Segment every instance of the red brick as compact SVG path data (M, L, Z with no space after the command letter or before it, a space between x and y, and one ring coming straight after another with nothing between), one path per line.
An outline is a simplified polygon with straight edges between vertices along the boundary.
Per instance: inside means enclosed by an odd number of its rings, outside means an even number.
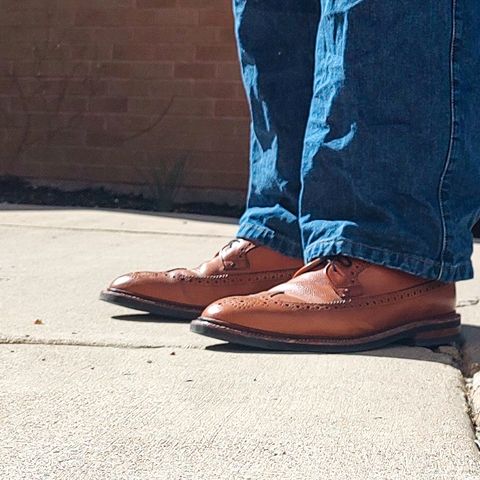
M102 164L115 168L117 168L119 165L132 168L137 168L137 167L145 164L146 154L142 151L128 150L123 149L119 150L102 150Z
M225 100L216 100L215 109L215 115L223 117L244 117L249 115L249 112L247 104L245 101L237 100Z
M97 40L95 38L96 28L75 27L71 27L67 29L57 30L53 30L51 33L51 41L59 43L62 42L70 46L74 45L78 45L82 46L91 44L95 44Z
M71 79L68 81L67 90L68 95L93 96L103 96L107 95L107 86L109 82L99 79L94 76L90 76L83 79L75 80L77 79Z
M187 63L183 64L179 64L175 65L175 78L192 78L196 79L209 78L213 78L215 75L215 64L211 63Z
M13 67L13 73L17 76L58 77L76 77L88 75L89 73L90 66L88 62L80 62L80 61L70 64L69 62L54 60L47 60L40 62L16 62Z
M8 62L0 60L0 78L3 77L10 77L13 73L13 64L10 62Z
M239 82L237 82L236 85L236 92L234 96L235 98L245 100L243 101L247 101L246 98L247 98L246 95L245 89L243 84Z
M76 12L75 24L79 26L95 26L118 25L119 21L118 15L114 15L112 11L108 12L106 9L82 8Z
M0 18L0 26L32 26L47 25L52 22L48 10L39 8L27 9L21 8L23 9L15 9L7 10L3 9Z
M184 135L189 137L190 145L205 138L216 137L227 137L234 136L236 127L239 121L238 119L229 119L194 117L189 117L166 116L162 122L162 128L167 137L171 135ZM179 144L174 147L178 148Z
M156 60L163 61L188 62L193 62L195 59L195 47L192 45L184 45L165 44L161 45L155 45L155 51L154 56Z
M86 139L86 143L88 146L101 147L120 147L121 141L121 136L110 133L104 132L92 132L87 134Z
M11 97L4 96L0 96L0 116L2 116L7 115L10 111L10 107Z
M80 168L70 163L45 163L52 155L52 149L44 149L40 152L37 146L35 153L36 162L18 162L18 167L17 174L26 178L37 179L62 180L70 180L79 179Z
M154 23L158 25L170 25L193 26L197 26L199 16L197 11L192 9L187 10L175 9L160 9L154 12L155 18Z
M98 116L94 117L87 116L83 113L68 113L46 112L28 112L28 114L19 112L9 114L10 126L19 128L24 126L28 123L33 129L43 129L50 130L58 128L66 129L71 128L96 131L103 128L103 117Z
M130 8L80 8L77 12L75 20L75 25L80 26L96 26L103 27L108 26L139 25L145 26L154 25L159 22L153 13L146 10L142 10Z
M87 99L83 97L72 97L68 96L64 97L56 96L46 96L38 95L33 97L27 97L23 99L19 97L15 97L11 99L11 108L13 112L32 112L81 112L86 110L87 103Z
M84 146L85 145L78 146L72 145L74 146L67 146L61 150L64 154L64 158L69 160L73 164L78 166L101 165L105 165L105 154L106 150L102 148L95 148ZM56 149L54 147L48 150L51 151Z
M176 3L176 0L136 0L136 4L138 8L171 8L175 7Z
M194 84L193 95L196 97L226 98L232 98L235 96L237 88L237 83L231 82L208 81L204 80L197 80Z
M241 82L233 31L231 0L94 0L66 0L56 7L47 30L43 5L48 5L50 0L0 0L0 59L0 107L2 123L7 129L0 132L0 157L13 156L28 120L32 128L31 137L39 142L24 152L25 165L16 169L20 174L35 177L103 182L144 183L146 179L137 173L138 168L153 170L160 158L173 162L188 157L192 165L182 182L188 187L203 189L225 188L243 190L246 184L249 123L248 110ZM15 73L27 103L20 99L18 85L11 84L10 73ZM35 60L41 57L40 66Z
M231 61L237 59L237 54L236 49L232 46L198 46L196 50L196 59L199 61Z
M65 146L76 145L83 145L85 141L85 132L82 130L62 129L61 128L48 133L47 141L49 145Z
M91 31L90 35L93 43L98 44L123 44L130 45L133 41L132 29L129 25L124 27L119 27L97 28L90 30L91 29L78 28L77 31L81 32L86 30ZM76 42L79 43L87 43L85 42Z
M213 152L208 156L194 151L191 156L191 164L192 170L200 170L211 173L213 170L220 171L228 171L232 173L244 175L244 176L248 173L249 167L248 157L244 157L242 152L226 153L228 152Z
M173 77L174 67L173 63L147 62L136 62L131 64L131 76L134 78L146 79L165 78Z
M127 112L128 108L128 99L125 97L95 97L90 99L89 104L89 111L103 113L114 112L118 113L123 112Z
M128 111L132 113L139 114L145 114L160 115L166 113L168 109L171 104L171 99L163 98L160 99L156 98L134 98L128 98Z
M134 43L129 45L115 45L113 49L113 60L125 60L142 61L155 60L155 45L141 44L135 45Z
M214 10L209 11L200 11L199 22L200 25L217 26L224 27L230 23L234 23L233 22L232 16L230 12Z
M154 127L158 122L158 116L150 115L135 115L129 114L127 115L108 115L106 118L106 131L110 133L120 133L124 132L137 133L149 130L149 129Z
M107 61L112 60L113 56L113 46L108 44L102 43L104 44L78 45L74 45L70 46L70 55L72 60L86 60L103 61Z
M179 98L174 98L173 102L169 110L170 115L198 116L213 116L214 110L214 100L212 99Z
M178 44L210 44L215 43L216 33L215 28L209 27L185 27L172 25L157 27L133 28L132 41L135 43L151 43L156 44L160 43L165 44L171 43Z
M0 28L0 43L10 43L14 45L18 43L34 44L40 42L44 42L47 38L46 31L44 27L26 27L8 26L4 26Z
M238 62L224 62L216 64L216 78L221 80L225 80L240 81L241 79L241 75L240 68Z
M186 78L188 79L183 79L161 80L157 79L151 82L151 88L150 93L153 97L170 98L173 96L193 96L193 88L194 80Z
M33 9L38 7L41 2L38 0L22 0L20 7L18 0L1 0L0 4L0 8L5 11L14 10L18 10L19 8L24 9Z
M194 8L199 10L201 9L205 10L214 8L212 9L227 11L231 10L231 0L177 0L178 6L181 7Z
M137 96L146 97L150 95L152 81L148 80L144 80L118 79L110 79L108 82L108 94L112 96L123 96L130 97Z
M105 126L105 115L101 114L82 113L81 115L75 116L70 116L65 122L78 129L82 129L87 132L97 132L102 130Z
M28 60L34 60L34 47L26 43L18 43L12 44L12 42L6 42L0 44L0 57L6 60L15 60L19 59Z
M224 186L224 188L242 190L246 184L246 175L244 174L223 170L218 170L218 164L217 169L213 168L203 170L197 169L188 169L184 180L185 184L193 188L205 188L210 186L213 184L221 186Z
M235 39L234 30L233 25L228 28L218 28L216 31L216 41L222 44L229 44L234 45Z
M17 84L16 83L12 78L4 77L5 78L0 78L0 95L16 95L19 93Z
M95 64L93 73L101 78L109 79L122 78L132 78L132 65L129 63L107 62L103 62Z

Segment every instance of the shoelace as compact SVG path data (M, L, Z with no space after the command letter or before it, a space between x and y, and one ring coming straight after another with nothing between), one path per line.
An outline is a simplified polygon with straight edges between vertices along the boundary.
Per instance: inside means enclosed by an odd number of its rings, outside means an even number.
M307 272L316 270L324 268L330 265L334 271L338 271L337 264L341 264L343 266L348 268L352 266L352 260L347 257L339 255L334 256L320 257L310 262L296 272L293 278L295 278Z
M327 257L327 261L331 264L333 269L337 272L337 264L340 264L347 268L351 267L353 263L351 259L349 257L341 256L335 256L331 257Z
M239 242L241 241L238 239L233 239L221 249L219 253L222 263L225 269L235 267L235 262L234 262L230 260L226 260L225 255L226 255L226 251L230 249L234 243ZM241 256L241 254L238 255Z

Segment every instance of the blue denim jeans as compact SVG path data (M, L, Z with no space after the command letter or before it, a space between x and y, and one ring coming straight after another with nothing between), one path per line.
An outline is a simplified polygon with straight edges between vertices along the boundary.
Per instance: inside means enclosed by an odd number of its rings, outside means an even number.
M472 278L472 227L480 215L480 1L473 0L234 0L235 25L244 82L252 116L249 190L246 210L240 221L238 236L259 242L290 256L303 257L307 262L319 256L343 254L401 270L427 278L449 282Z

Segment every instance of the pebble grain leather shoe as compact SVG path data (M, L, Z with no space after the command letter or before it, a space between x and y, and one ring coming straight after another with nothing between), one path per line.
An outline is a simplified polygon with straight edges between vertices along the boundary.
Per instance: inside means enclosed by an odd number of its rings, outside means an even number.
M455 311L455 285L423 279L406 273L346 257L338 256L314 261L299 270L294 278L267 291L247 296L235 296L218 300L206 308L200 317L192 322L191 328L193 332L238 344L268 349L328 352L346 352L366 350L398 342L422 346L433 346L457 341L460 331L460 317Z
M234 239L218 252L214 258L193 269L180 268L162 272L137 272L124 275L114 280L107 290L103 291L100 296L101 300L142 311L164 316L190 320L197 317L207 305L220 298L235 295L246 295L268 289L291 278L303 264L302 260L285 256L268 248L243 239Z

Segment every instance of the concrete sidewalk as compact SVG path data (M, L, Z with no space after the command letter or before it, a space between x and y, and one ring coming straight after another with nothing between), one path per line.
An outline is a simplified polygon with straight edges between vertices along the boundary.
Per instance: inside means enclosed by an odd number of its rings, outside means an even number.
M136 480L205 479L353 479L480 480L480 460L471 419L480 404L474 393L480 390L480 378L472 379L480 367L480 288L478 280L460 284L459 308L465 319L466 344L461 352L452 347L435 350L399 346L361 354L333 355L266 353L241 349L191 334L186 323L155 318L97 301L98 293L115 275L134 270L192 266L209 257L235 234L235 221L227 219L74 209L0 206L0 479ZM480 248L476 248L475 260L480 273Z

